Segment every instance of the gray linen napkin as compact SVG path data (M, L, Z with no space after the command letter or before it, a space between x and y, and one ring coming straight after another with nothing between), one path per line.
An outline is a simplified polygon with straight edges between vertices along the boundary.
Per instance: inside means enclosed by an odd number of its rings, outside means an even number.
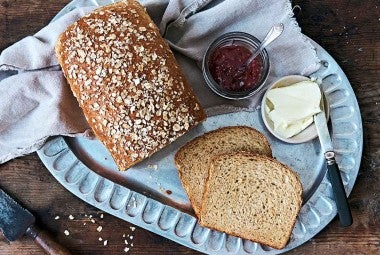
M291 3L287 0L239 0L141 0L143 4L175 52L176 57L202 104L206 108L223 105L231 105L250 108L255 108L260 100L260 95L241 101L232 101L218 97L205 86L200 67L200 62L207 47L213 40L225 32L234 31L248 32L262 40L273 24L281 22L286 26L282 36L267 48L271 62L271 69L267 84L282 76L290 74L310 74L319 68L319 63L312 45L303 34L292 16ZM36 151L52 135L82 135L90 137L89 127L58 66L54 51L54 44L59 34L70 24L94 8L92 7L76 9L50 24L33 36L27 37L4 50L0 56L0 163Z

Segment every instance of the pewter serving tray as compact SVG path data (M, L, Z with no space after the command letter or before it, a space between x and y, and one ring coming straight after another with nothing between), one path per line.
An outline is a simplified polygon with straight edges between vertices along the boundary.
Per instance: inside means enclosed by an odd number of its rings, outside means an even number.
M262 122L259 110L249 111L242 109L221 107L207 110L209 118L203 123L167 147L125 172L118 172L110 155L99 141L82 138L72 138L56 137L48 141L38 152L39 157L54 177L68 190L86 202L110 214L191 248L207 254L277 254L294 248L307 241L325 227L336 216L336 208L333 198L331 185L326 176L326 169L318 138L306 143L296 145L283 143L269 134ZM205 132L229 125L246 125L254 127L267 136L273 151L273 156L296 171L300 177L304 190L303 196L304 202L288 244L283 250L278 250L216 231L201 227L194 216L188 199L179 179L173 158L177 149L188 141ZM322 78L324 91L330 106L332 137L337 160L347 194L351 192L358 173L362 153L363 137L361 118L356 98L348 80L342 70L330 55L314 41L319 58L324 61L322 68L312 76ZM58 17L80 6L96 6L111 3L111 0L103 1L74 0L59 13Z

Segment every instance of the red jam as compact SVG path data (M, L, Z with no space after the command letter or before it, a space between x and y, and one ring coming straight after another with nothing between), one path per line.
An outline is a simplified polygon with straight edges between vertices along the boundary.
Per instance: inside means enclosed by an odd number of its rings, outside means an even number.
M209 69L212 76L217 83L226 90L233 91L245 91L250 90L258 85L258 82L260 78L263 67L262 59L258 56L246 68L245 72L238 72L239 68L248 60L252 52L244 46L238 45L228 45L216 49L212 54L209 61Z

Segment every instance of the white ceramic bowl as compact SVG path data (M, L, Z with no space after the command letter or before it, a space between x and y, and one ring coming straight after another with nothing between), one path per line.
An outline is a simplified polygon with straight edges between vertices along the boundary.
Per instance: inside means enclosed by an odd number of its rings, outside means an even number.
M298 82L309 80L311 79L305 76L297 75L289 75L291 76L286 76L278 80L271 85L267 90L263 97L261 107L261 112L264 124L271 133L277 138L285 142L294 144L307 142L317 137L318 136L316 128L314 122L309 126L298 134L292 137L288 138L282 136L274 130L274 125L272 121L269 117L265 109L265 106L267 98L267 94L270 89L275 88L288 86ZM325 105L325 111L328 120L329 114L329 108L326 99L324 99Z

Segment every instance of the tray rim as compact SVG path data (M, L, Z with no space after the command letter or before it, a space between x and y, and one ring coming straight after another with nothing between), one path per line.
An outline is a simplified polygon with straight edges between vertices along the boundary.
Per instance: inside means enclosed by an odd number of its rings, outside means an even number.
M284 252L294 248L307 241L324 228L336 215L336 206L332 203L331 213L324 215L324 222L307 233L308 237L303 240L297 240L292 242L282 250L274 250L251 242L250 247L252 252L248 252L244 246L247 242L235 237L230 237L236 239L238 250L234 251L229 251L225 249L225 242L230 236L226 234L199 227L208 233L208 241L201 244L196 244L192 238L193 231L199 226L194 217L175 208L164 204L118 184L114 183L95 173L80 162L69 148L63 137L59 136L50 140L37 152L41 160L56 179L68 190L86 202L104 211L122 219L193 249L211 254L223 254L226 252L232 252L232 254L250 254L258 252L268 254L277 254L277 252ZM362 122L358 104L353 90L346 76L334 59L320 46L311 39L307 37L317 49L322 51L323 54L329 58L339 72L344 83L349 86L345 87L353 97L353 107L359 112L357 124L360 131L358 149L356 153L357 157L356 166L353 175L350 175L350 180L345 186L347 194L350 194L358 174L363 147L363 135ZM315 213L315 201L318 194L324 199L331 202L330 198L332 193L331 185L325 176L320 185L310 199L302 208L310 214ZM114 2L114 0L94 0L90 1L74 0L64 7L57 15L54 19L65 13L85 4L87 6L98 6ZM173 225L168 229L164 229L159 226L159 221L162 217L165 211L167 211L175 214ZM106 200L99 200L96 195L104 182L111 182L112 187L111 192ZM80 169L82 178L78 181L74 183L68 182L66 176L68 172L75 168ZM125 205L118 209L112 207L112 198L116 197L121 194L124 194ZM57 161L62 159L70 160L75 159L71 166L64 169L57 169ZM88 179L91 175L95 181L90 191L86 193L82 191L84 181ZM133 206L136 196L141 202L136 202L139 212L135 214L127 210L132 200ZM217 238L224 240L218 249L213 249L212 237L213 233ZM152 222L144 219L144 216L159 211L157 219ZM183 229L187 229L187 233L180 233ZM154 210L148 210L151 206ZM322 185L325 190L321 190Z

